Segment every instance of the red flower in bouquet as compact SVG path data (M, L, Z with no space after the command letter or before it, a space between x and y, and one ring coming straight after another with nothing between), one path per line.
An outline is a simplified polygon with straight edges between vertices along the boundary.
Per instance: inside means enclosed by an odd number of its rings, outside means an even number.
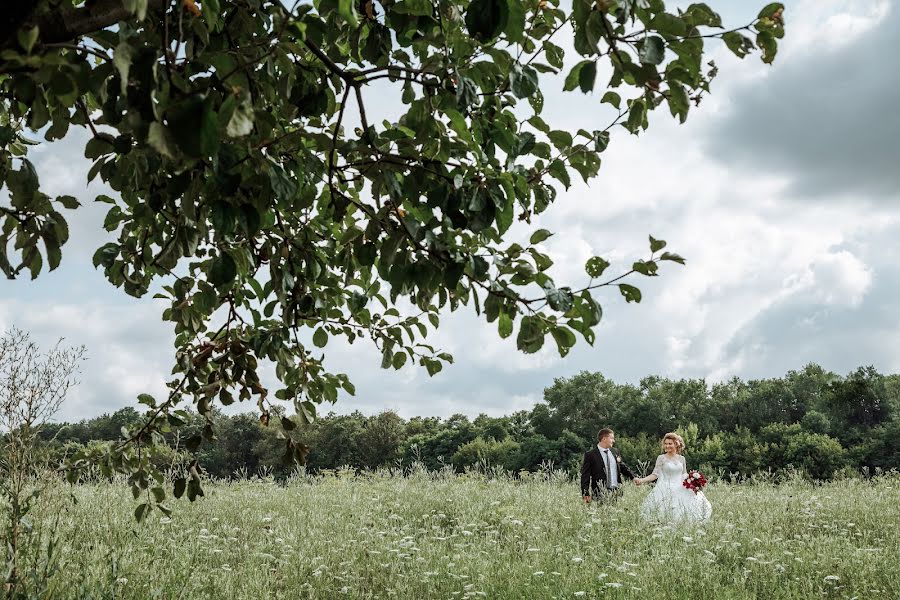
M707 484L707 480L701 472L696 470L692 470L687 473L687 475L683 481L683 486L688 489L694 492L695 494L701 491Z

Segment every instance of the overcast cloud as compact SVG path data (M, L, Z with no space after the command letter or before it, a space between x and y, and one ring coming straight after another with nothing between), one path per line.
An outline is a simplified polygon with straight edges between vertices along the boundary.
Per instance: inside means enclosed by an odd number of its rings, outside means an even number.
M556 355L552 343L532 357L516 352L514 339L500 340L494 328L468 313L447 315L433 343L454 354L457 362L432 379L418 369L381 371L377 351L363 344L328 346L328 367L350 374L358 389L356 398L342 398L333 410L373 413L392 408L402 415L503 414L531 407L555 378L588 369L625 383L652 374L678 378L776 377L813 361L840 374L870 363L883 372L900 372L900 353L893 341L900 332L900 318L893 306L900 290L900 175L895 165L900 152L900 72L892 66L892 42L900 38L900 8L882 0L787 2L788 36L773 68L755 58L739 61L720 48L713 55L721 70L711 94L681 127L664 110L656 111L650 131L636 138L618 132L606 154L600 177L589 186L575 184L537 223L558 233L544 244L555 260L554 277L575 284L583 281L584 260L601 254L622 268L646 252L647 233L667 240L671 249L689 258L688 266L666 265L660 278L639 280L645 301L627 306L617 291L602 295L605 314L594 348L580 343L565 360ZM103 207L86 206L72 215L72 240L65 249L63 267L35 281L0 282L0 328L18 324L46 344L59 337L87 346L89 358L80 386L65 407L61 418L84 418L132 404L140 391L161 394L172 360L172 335L153 299L131 299L108 284L89 262L94 249L104 242ZM34 163L52 191L90 199L100 188L84 189L86 166L78 139L42 147ZM549 94L544 116L549 123L590 129L607 124L610 115L598 106L599 95ZM728 23L741 24L751 21L758 3L717 1Z

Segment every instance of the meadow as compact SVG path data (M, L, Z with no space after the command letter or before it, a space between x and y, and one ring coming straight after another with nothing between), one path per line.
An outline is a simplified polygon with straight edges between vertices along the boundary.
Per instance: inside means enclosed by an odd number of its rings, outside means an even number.
M52 580L53 598L673 598L900 598L900 535L900 475L886 475L871 480L849 479L820 485L797 479L786 482L711 483L707 494L714 506L713 520L701 527L671 529L641 522L637 509L649 488L629 486L617 503L582 505L576 483L559 474L539 474L523 479L419 471L403 476L386 471L368 475L296 476L284 484L265 479L206 483L206 496L193 504L177 500L171 519L155 511L140 525L133 518L135 504L126 486L108 483L53 488L39 519L55 523L60 570Z

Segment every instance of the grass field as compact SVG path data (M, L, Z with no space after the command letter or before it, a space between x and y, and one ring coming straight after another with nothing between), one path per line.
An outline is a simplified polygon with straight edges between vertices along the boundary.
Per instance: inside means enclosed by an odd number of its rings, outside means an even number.
M615 505L581 505L576 483L553 477L524 481L419 473L406 477L393 476L298 478L283 486L262 480L206 485L207 496L192 505L178 500L171 520L154 512L145 524L135 524L132 514L135 505L126 487L110 484L78 486L58 495L52 513L61 516L58 526L62 565L53 598L589 598L900 598L900 476L882 477L870 482L851 480L816 486L799 480L782 485L711 483L707 494L714 506L713 520L702 528L675 530L657 528L639 521L638 506L649 489L630 486ZM74 506L63 499L71 491L79 502Z

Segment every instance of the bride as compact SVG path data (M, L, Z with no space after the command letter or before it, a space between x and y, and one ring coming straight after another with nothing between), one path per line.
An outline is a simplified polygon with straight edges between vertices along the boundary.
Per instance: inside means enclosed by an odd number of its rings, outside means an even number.
M683 438L675 433L666 433L662 442L664 453L657 458L653 472L649 476L633 480L638 485L657 480L657 485L645 499L641 508L641 515L644 519L666 523L685 522L701 522L710 518L712 510L711 504L702 492L695 493L681 484L687 475L685 459L681 454L684 448Z

